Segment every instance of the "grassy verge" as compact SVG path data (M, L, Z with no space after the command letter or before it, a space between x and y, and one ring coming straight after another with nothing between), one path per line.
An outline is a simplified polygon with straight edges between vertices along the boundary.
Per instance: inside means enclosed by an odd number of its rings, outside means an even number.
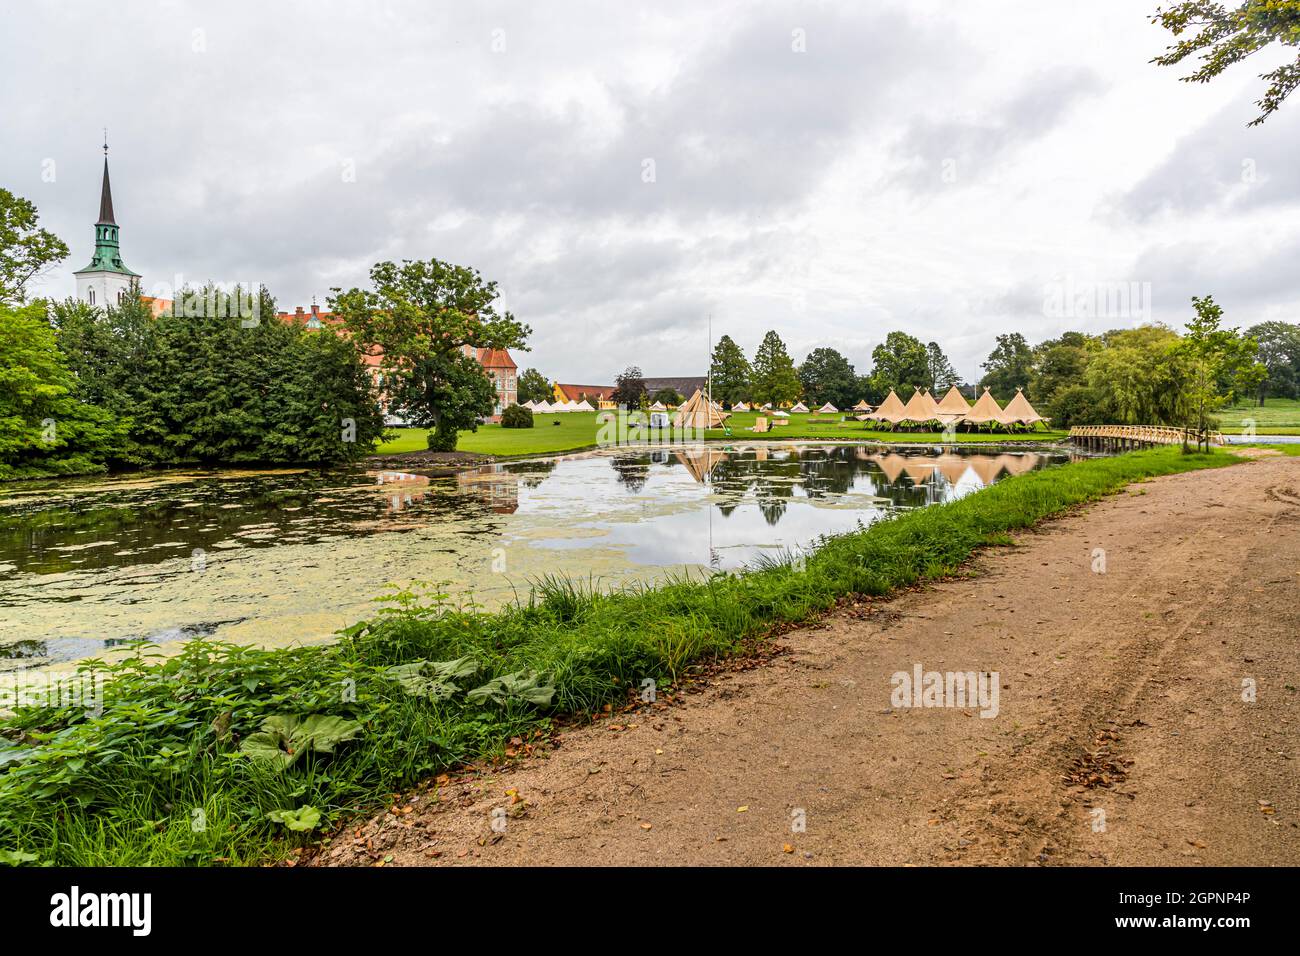
M1256 432L1262 434L1300 435L1300 399L1268 398L1262 407L1255 402L1247 402L1216 410L1215 416L1220 423L1220 430L1225 433L1240 434L1245 430L1247 420L1253 421Z
M0 862L49 862L68 865L245 863L277 856L351 812L376 807L385 795L458 763L502 752L507 740L527 734L557 714L580 715L623 701L648 678L667 686L691 660L730 653L779 624L811 619L848 594L878 595L951 573L979 547L1006 542L1008 533L1144 478L1238 462L1231 454L1185 455L1172 448L1077 463L1012 478L953 503L912 511L863 530L825 540L798 571L792 563L612 595L571 581L542 580L528 598L501 613L487 614L403 591L372 619L347 630L335 645L271 651L194 640L175 658L138 657L85 669L108 677L98 715L77 707L26 707L0 723Z
M482 425L474 432L464 432L459 435L457 450L506 457L565 452L592 447L596 444L598 425L595 413L564 413L536 416L534 429L505 429L498 425ZM776 427L760 436L750 432L756 413L737 413L728 422L732 430L731 440L761 439L827 439L934 444L942 440L941 433L918 433L866 430L860 422L807 422L804 416L792 416L791 424ZM1064 438L1068 433L1063 431L1038 430L1033 432L1007 433L971 432L957 435L960 442L984 442L1051 441ZM396 439L379 445L374 454L385 455L422 450L427 447L427 429L405 428L396 430ZM724 429L711 429L706 434L707 440L728 440Z

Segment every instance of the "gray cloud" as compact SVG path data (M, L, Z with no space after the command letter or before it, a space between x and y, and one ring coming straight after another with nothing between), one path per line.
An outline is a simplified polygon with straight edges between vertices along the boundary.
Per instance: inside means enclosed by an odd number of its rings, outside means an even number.
M1299 194L1294 117L1280 113L1260 130L1242 130L1240 110L1207 108L1171 79L1167 103L1151 101L1143 19L1108 7L1097 14L1111 42L1105 66L1062 58L1057 25L1024 0L990 14L975 5L921 11L901 0L861 7L797 2L671 2L641 9L602 3L437 5L397 2L370 5L158 2L124 5L107 19L89 2L7 11L0 85L10 95L0 139L0 184L32 199L74 253L42 290L64 296L89 252L98 191L100 126L110 126L115 196L127 263L152 281L264 281L287 308L364 281L375 260L434 256L471 265L502 284L506 306L534 327L533 352L520 358L556 378L606 380L633 361L652 374L698 374L705 360L705 318L752 351L767 328L778 328L797 357L822 344L841 348L865 371L871 347L895 327L944 344L964 375L975 375L996 334L1017 327L1033 340L1058 331L1042 311L1042 284L1063 271L1148 275L1171 290L1189 269L1257 313L1296 300L1296 284L1277 257L1297 239L1294 218L1269 212ZM1153 118L1182 117L1169 138L1134 145L1111 134L1114 119L1140 109ZM994 172L1037 151L1067 174L1000 181ZM1139 184L1116 202L1118 174L1099 169L1121 149ZM1279 272L1264 276L1244 257L1222 255L1245 235ZM1221 237L1187 225L1209 206L1222 212ZM1257 186L1234 191L1242 157L1256 159ZM937 189L942 159L957 160L958 189ZM1026 30L1023 42L1007 45L1005 22ZM655 182L642 181L644 160L655 160Z

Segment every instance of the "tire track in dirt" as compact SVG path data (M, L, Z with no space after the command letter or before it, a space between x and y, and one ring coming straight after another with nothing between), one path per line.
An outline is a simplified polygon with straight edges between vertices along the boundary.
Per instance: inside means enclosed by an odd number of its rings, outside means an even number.
M1290 532L1297 506L1286 500L1300 470L1298 458L1266 458L1230 469L1159 478L1017 537L1016 547L988 551L971 562L972 574L877 603L863 602L779 639L786 652L760 668L705 675L674 705L609 717L563 735L541 758L468 773L400 798L398 810L351 827L325 850L322 861L340 865L516 864L1053 864L1300 863L1300 818L1295 684L1300 683L1299 631L1300 537ZM969 710L895 708L889 677L916 664L939 671L999 671L1001 690L999 716L984 720ZM1067 778L1079 769L1111 775L1090 787ZM490 814L503 806L509 815L505 832L491 829ZM1258 701L1242 703L1241 680L1257 681ZM1092 573L1095 547L1106 548L1107 574ZM1105 810L1105 828L1095 830L1094 809Z

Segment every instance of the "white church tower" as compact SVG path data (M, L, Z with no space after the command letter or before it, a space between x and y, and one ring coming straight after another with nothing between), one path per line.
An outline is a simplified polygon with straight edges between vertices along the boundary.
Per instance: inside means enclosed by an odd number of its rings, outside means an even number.
M114 218L107 159L108 145L104 144L105 155L99 216L95 228L95 250L90 264L75 273L77 298L93 306L106 307L119 305L134 291L138 294L140 276L126 267L121 257L119 242L119 228Z

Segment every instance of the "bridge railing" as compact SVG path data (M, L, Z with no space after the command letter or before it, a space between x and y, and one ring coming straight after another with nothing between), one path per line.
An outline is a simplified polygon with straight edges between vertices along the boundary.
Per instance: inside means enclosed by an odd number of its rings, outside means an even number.
M1141 444L1171 444L1194 443L1198 440L1196 430L1186 428L1165 426L1121 425L1094 425L1092 426L1073 426L1068 433L1071 439L1108 439ZM1210 444L1224 445L1223 434L1213 430L1209 434Z

